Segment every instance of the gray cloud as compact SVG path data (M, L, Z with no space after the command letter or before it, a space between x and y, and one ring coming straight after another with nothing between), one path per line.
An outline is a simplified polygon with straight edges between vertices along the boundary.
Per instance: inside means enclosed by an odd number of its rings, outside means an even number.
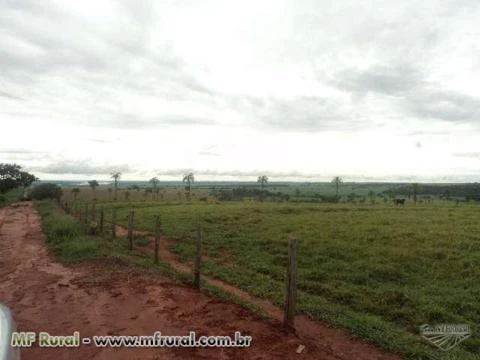
M460 153L453 153L452 155L456 157L467 158L469 158L480 159L480 152L464 152Z
M371 92L386 95L401 95L413 90L423 84L423 73L411 65L405 64L383 66L377 65L365 70L353 69L344 70L336 73L332 82L339 87L350 92L354 92L361 95L365 95Z
M0 90L0 97L4 97L10 99L22 101L24 101L24 99L23 98L7 92L3 91Z
M461 121L477 123L480 115L480 99L475 97L458 93L451 91L445 91L425 88L409 96L407 105L413 114L423 118L432 119L437 119L446 121L457 122Z
M371 93L381 96L394 96L399 100L401 105L398 111L403 111L406 115L429 120L439 120L453 122L463 121L468 122L477 122L480 115L480 98L443 89L437 85L426 80L427 72L418 66L404 65L398 65L389 67L375 66L364 70L352 69L344 70L336 74L331 81L334 85L358 97L363 97Z
M134 171L129 164L116 164L118 165L105 164L101 165L92 163L94 162L90 159L84 159L86 160L74 161L70 161L64 160L43 166L31 166L30 170L48 174L63 174L86 175L103 175L108 174L114 171L119 171L123 173L133 172Z
M241 114L246 114L247 121L250 126L271 131L297 131L302 132L331 130L345 127L352 131L365 125L365 122L358 115L356 111L351 111L350 104L344 104L332 99L315 96L300 96L289 98L283 98L271 96L267 97L260 97L235 95L223 98L228 106L234 109Z
M38 152L30 150L24 149L0 149L0 154L37 154Z

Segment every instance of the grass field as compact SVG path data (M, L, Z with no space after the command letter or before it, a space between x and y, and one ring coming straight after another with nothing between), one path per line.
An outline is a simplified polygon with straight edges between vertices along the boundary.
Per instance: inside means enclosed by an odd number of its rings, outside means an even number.
M129 202L119 195L117 221L126 227L128 210L135 207L135 228L151 231L153 215L161 215L163 233L175 242L174 250L184 262L193 258L196 223L203 223L205 235L203 272L240 287L257 296L268 299L281 306L284 301L284 280L287 257L287 240L292 237L300 239L298 279L298 311L326 321L333 325L347 328L352 333L411 359L444 359L446 354L433 349L419 337L418 328L423 324L451 323L471 325L473 336L448 353L448 359L480 359L480 235L480 207L478 203L456 202L436 199L432 202L414 205L411 201L403 207L377 200L376 204L341 203L335 204L249 201L219 202L212 197L198 201L207 191L199 190L195 199L190 204L177 194L181 189L167 189L164 198L154 202L140 194L131 196ZM105 193L100 192L98 205L104 205L109 219L112 205ZM93 194L86 188L79 199L89 201ZM353 190L367 194L370 189L366 187ZM332 191L331 186L324 184L324 193ZM70 192L66 191L66 199L72 200ZM303 185L300 191L305 192L309 185ZM377 193L387 188L376 187Z
M469 323L475 335L480 331L480 287L477 282L480 277L480 206L446 202L398 207L388 204L367 205L236 202L224 203L121 203L117 205L119 223L126 226L128 208L136 208L135 229L152 230L152 215L161 215L164 234L177 242L174 249L185 262L192 259L196 223L202 222L205 233L205 257L204 272L238 286L260 297L267 298L281 306L284 300L284 281L288 237L300 238L298 280L298 311L349 329L354 334L373 341L387 349L404 354L409 358L434 358L440 354L424 344L418 335L418 327L423 324L452 323ZM467 340L448 355L458 359L474 359L480 352L480 338L476 335Z

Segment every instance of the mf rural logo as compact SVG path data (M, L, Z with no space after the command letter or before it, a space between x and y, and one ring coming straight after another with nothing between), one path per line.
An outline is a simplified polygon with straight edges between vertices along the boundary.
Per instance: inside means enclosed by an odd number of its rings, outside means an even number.
M444 351L451 350L461 342L471 336L471 330L469 325L461 324L446 324L430 325L426 324L421 326L420 327L420 333L423 338L439 348Z

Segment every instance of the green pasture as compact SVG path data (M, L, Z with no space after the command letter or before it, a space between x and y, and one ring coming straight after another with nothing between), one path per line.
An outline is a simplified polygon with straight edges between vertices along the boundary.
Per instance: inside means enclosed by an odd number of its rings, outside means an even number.
M135 228L152 231L154 214L161 216L163 234L175 241L174 251L186 262L193 260L195 231L198 222L204 227L204 273L236 285L259 297L266 298L281 306L284 300L284 280L287 257L287 240L292 237L300 239L298 279L298 312L324 320L333 325L345 327L352 333L411 359L443 359L445 353L435 350L419 337L418 328L423 324L453 323L471 325L473 336L448 353L448 359L478 359L480 350L480 205L445 201L415 205L408 203L404 207L381 203L373 204L331 204L277 203L246 201L242 202L174 203L150 202L138 203L116 202L118 222L126 227L128 210L135 208ZM109 219L112 203L105 203L106 218Z

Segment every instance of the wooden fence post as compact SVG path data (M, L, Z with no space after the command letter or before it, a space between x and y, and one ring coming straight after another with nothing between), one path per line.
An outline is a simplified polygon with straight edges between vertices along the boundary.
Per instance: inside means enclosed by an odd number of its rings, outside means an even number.
M84 216L85 214L84 223L87 224L88 224L88 204L85 204L85 211Z
M104 221L104 207L102 206L100 210L100 221L99 228L101 233L103 233Z
M298 239L289 239L288 244L288 260L286 282L285 312L284 313L284 326L288 328L294 328L294 321L296 310L297 282L297 267Z
M95 221L96 219L96 206L94 202L92 205L92 208L91 221Z
M194 270L194 281L193 283L194 287L199 288L200 286L200 281L201 259L201 248L203 237L203 230L201 224L198 224L197 231L195 259Z
M161 234L160 223L160 219L158 215L157 214L154 218L155 244L154 263L154 264L158 264L159 262L159 254L160 238Z
M112 237L115 238L116 236L116 210L115 206L112 206Z
M132 208L130 211L129 209L128 222L128 234L129 246L129 250L133 250L133 227L134 215L134 211Z

